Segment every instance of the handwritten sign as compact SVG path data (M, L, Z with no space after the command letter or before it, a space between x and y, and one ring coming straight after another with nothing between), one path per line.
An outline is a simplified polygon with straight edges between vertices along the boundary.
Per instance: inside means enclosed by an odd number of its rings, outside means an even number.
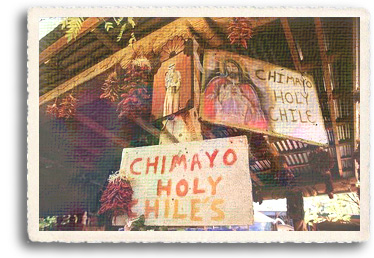
M146 225L187 226L233 225L249 225L253 223L252 191L248 160L248 145L246 136L236 137L158 146L154 146L124 149L122 157L121 172L134 179L131 182L134 192L134 205L132 211L138 216L144 214Z
M204 60L203 89L203 95L201 99L201 115L204 120L214 123L237 127L276 136L289 138L322 145L329 144L320 107L316 88L312 77L295 71L258 60L225 51L210 50L205 52Z

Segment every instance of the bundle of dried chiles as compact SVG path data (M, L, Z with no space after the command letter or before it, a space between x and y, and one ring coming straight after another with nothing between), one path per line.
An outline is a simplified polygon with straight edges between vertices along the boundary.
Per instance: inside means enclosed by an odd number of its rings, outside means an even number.
M63 99L60 104L59 111L59 118L66 118L66 119L74 117L76 113L76 103L77 101L75 97L71 94L70 94L64 98Z
M228 29L229 34L228 37L230 41L230 44L239 44L246 48L247 48L247 42L252 36L252 32L253 32L250 26L250 22L248 18L244 17L235 17L230 23Z
M47 111L46 109L47 114L51 115L53 117L58 117L59 113L59 108L57 103L57 99L56 99L55 103L51 105L47 105Z
M112 216L125 215L125 214L130 215L131 213L131 207L133 191L130 182L123 177L122 177L117 174L116 176L110 178L107 186L102 195L100 200L101 206L98 213L101 214L106 213Z
M128 93L125 93L121 95L122 100L120 102L117 107L117 112L119 112L119 119L125 116L131 118L135 118L144 115L148 113L151 99L151 91L150 87L146 86L141 86L134 88L130 89Z
M125 70L120 69L116 69L116 71L110 74L103 84L102 89L103 92L99 98L107 99L112 102L119 101L117 108L117 112L119 113L119 118L126 117L134 119L140 116L148 115L151 104L151 92L152 72L150 63L148 59L144 57L137 57L127 66Z
M122 89L125 90L129 87L137 87L140 85L146 85L150 83L151 79L151 67L150 63L147 59L143 58L139 58L134 60L131 64L127 66L126 71L124 75L123 84L124 82Z
M146 59L137 59L127 68L126 73L123 80L124 84L122 87L121 101L119 103L117 107L117 111L119 114L118 118L126 117L130 118L134 118L148 114L151 105L151 67L149 63Z
M50 115L57 118L62 118L67 119L72 118L75 116L76 112L76 107L77 99L71 94L69 94L65 97L64 97L60 103L56 99L54 104L50 105L47 106L47 108L46 112Z
M119 98L120 91L121 87L121 82L119 78L118 77L117 72L114 72L109 75L109 76L105 81L101 89L102 89L103 93L100 96L101 99L107 99L113 102L117 101Z

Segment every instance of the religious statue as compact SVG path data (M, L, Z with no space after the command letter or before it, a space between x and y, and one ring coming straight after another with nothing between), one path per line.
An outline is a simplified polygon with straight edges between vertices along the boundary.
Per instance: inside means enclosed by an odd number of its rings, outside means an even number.
M163 115L166 116L174 113L178 111L179 109L179 92L181 84L181 75L179 71L176 71L174 62L173 63L169 65L168 70L166 73L165 80L165 85L166 91L164 103Z

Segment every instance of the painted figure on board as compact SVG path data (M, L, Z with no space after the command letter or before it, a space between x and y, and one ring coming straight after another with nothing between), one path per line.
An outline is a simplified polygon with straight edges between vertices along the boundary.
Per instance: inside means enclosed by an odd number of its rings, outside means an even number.
M164 103L163 115L166 116L176 112L179 110L179 92L181 84L181 76L180 72L175 69L175 65L174 63L169 65L168 70L166 73L165 78L165 85L166 91Z
M229 59L224 62L224 74L213 78L209 82L206 87L204 97L204 110L207 117L218 122L227 122L233 124L244 125L259 129L267 129L267 121L261 107L259 98L254 86L248 77L247 80L239 64L233 60Z

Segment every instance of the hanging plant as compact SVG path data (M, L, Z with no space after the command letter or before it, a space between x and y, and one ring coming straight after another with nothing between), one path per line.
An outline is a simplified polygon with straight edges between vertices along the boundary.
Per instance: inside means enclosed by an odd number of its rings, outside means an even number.
M249 18L243 17L235 17L230 23L228 29L228 33L229 33L228 37L230 41L230 44L239 44L243 46L245 48L247 48L247 42L251 37L252 39L252 34L253 32L251 27Z
M59 114L59 108L57 100L59 99L56 98L54 103L51 105L47 105L46 113L53 117L57 118Z
M66 17L61 23L61 29L66 30L65 35L69 43L72 40L77 38L82 29L83 23L86 18L80 17ZM113 17L114 23L102 18L104 25L105 30L109 32L109 31L115 27L120 27L120 29L117 38L117 42L121 40L123 36L123 34L128 28L133 29L135 28L136 24L133 17ZM129 41L130 46L136 39L133 32Z
M101 206L97 214L103 214L105 213L113 217L121 215L126 215L131 216L131 207L133 192L131 185L128 179L124 176L117 172L109 177L109 182L100 199Z
M109 75L109 76L105 81L101 89L102 89L103 93L100 96L101 99L107 99L113 102L117 101L119 98L119 93L121 88L120 81L120 80L117 75L117 72L114 72Z
M67 39L68 43L69 42L74 39L75 40L79 34L82 28L82 24L84 20L84 18L82 17L68 17L62 21L61 24L61 29L66 29L66 33L65 35Z
M77 99L71 94L69 94L61 100L61 102L58 101L58 98L56 98L54 103L52 105L48 105L46 111L47 114L51 116L56 118L60 118L69 119L74 117L76 113L76 107Z
M152 89L151 88L151 66L148 59L143 57L139 57L134 59L131 64L127 67L125 75L124 75L121 98L122 99L119 103L117 107L117 111L119 114L118 118L127 117L133 119L147 115L149 113Z
M74 117L76 113L76 104L77 100L76 99L72 94L68 94L65 98L63 98L60 104L58 113L58 117L61 118L69 119Z

